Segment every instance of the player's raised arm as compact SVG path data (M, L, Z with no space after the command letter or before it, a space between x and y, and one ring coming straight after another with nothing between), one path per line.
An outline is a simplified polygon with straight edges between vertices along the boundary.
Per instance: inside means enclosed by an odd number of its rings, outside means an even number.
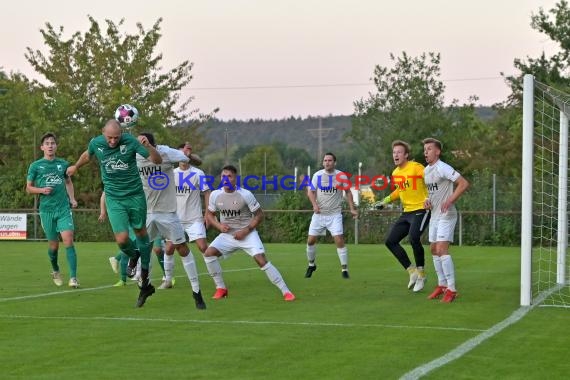
M148 150L149 154L149 155L148 159L152 162L156 164L161 164L162 162L162 158L156 149L150 143L147 137L143 135L139 135L138 138L139 142Z
M90 160L90 156L87 150L85 150L81 155L75 164L68 167L65 173L69 176L73 176L79 168L83 166L89 162Z

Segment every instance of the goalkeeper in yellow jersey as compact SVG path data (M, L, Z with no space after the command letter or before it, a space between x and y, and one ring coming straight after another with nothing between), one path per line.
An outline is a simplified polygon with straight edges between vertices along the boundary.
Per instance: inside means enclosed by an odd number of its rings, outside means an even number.
M402 203L403 211L401 215L392 226L385 242L386 245L409 275L408 289L418 292L424 288L426 277L424 270L425 260L424 248L421 242L421 235L429 224L430 214L429 210L424 209L424 203L428 196L428 192L424 182L424 166L414 161L409 161L410 145L403 141L397 140L392 143L392 155L396 167L392 174L392 186L396 188L391 194L384 198L380 204L380 208L391 202L398 200ZM410 260L406 252L400 243L407 235L413 250L415 266Z

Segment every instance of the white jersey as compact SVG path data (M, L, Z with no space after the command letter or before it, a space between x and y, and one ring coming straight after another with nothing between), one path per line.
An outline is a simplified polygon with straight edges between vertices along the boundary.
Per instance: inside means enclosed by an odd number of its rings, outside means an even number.
M253 217L255 211L259 209L260 205L252 193L248 190L240 188L232 192L227 192L222 188L213 191L209 199L208 210L212 212L220 211L220 222L228 225L231 229L226 233L230 234L248 226Z
M189 158L180 151L163 145L158 145L156 149L162 158L162 164L156 164L149 160L137 154L137 165L146 197L147 205L147 213L157 213L176 212L176 194L173 168L178 166L178 162L188 162Z
M429 198L432 205L432 212L434 216L440 214L443 202L451 196L454 190L454 183L461 175L450 166L439 159L435 164L426 166L424 172L424 180L429 194ZM450 212L455 212L455 206L452 204L449 209Z
M335 169L333 174L326 173L324 169L321 169L314 174L312 178L312 185L316 193L316 201L322 215L328 215L341 213L344 190L340 188L347 185L348 177L345 173ZM343 182L338 179L344 179Z
M185 171L179 168L174 168L174 176L176 187L176 199L177 213L180 219L183 224L190 224L196 222L204 222L201 196L202 190L209 190L205 187L201 188L200 179L206 177L203 171L195 167L191 167Z

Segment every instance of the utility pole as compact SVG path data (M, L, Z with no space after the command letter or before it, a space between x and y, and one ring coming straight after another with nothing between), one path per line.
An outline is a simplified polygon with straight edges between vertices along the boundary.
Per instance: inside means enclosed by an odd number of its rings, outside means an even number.
M228 135L229 133L227 127L225 129L225 165L227 165L229 164L228 149Z
M323 145L322 143L323 137L327 137L329 135L330 131L334 130L334 128L323 128L322 125L322 120L323 119L319 118L319 124L318 129L308 129L312 136L317 138L318 140L317 163L317 167L321 166L323 155Z

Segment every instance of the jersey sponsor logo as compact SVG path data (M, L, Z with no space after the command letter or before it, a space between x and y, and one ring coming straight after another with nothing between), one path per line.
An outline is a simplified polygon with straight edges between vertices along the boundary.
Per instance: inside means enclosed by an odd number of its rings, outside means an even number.
M436 183L427 183L426 186L428 190L428 191L432 192L433 191L437 191L438 189L438 184Z
M56 174L50 174L45 177L45 186L49 187L53 187L57 185L59 185L63 183L62 178L60 177Z
M224 217L233 217L240 216L241 214L241 210L235 210L227 209L229 210L223 209L221 211L220 209L220 214Z
M128 170L128 164L119 159L117 160L110 159L105 165L105 169L107 173L111 173L117 171L121 171Z
M160 166L146 166L144 167L139 168L139 174L145 176L151 176L162 171Z
M177 195L189 194L190 193L195 190L190 189L190 188L185 186L181 187L180 186L176 186L176 191Z
M326 193L333 194L337 193L338 191L337 187L330 185L332 186L326 187L319 187L319 191L322 193Z

